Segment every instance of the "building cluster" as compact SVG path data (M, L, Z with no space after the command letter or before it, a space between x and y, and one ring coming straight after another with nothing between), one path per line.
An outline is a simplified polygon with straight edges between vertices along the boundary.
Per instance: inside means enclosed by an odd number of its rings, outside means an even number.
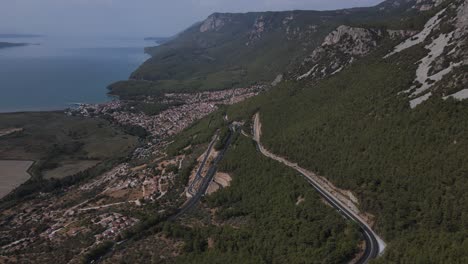
M153 136L159 138L166 138L178 133L187 127L193 122L206 116L218 109L218 105L228 105L237 103L254 96L264 89L264 86L253 86L251 87L209 92L191 93L175 93L165 94L163 98L156 99L149 97L144 101L148 103L156 102L175 105L153 117L137 111L129 111L125 101L116 100L108 103L93 105L82 104L76 109L68 111L68 114L78 114L83 116L100 115L106 115L110 116L118 123L124 125L129 125L142 127Z
M25 204L25 208L19 211L15 212L9 221L0 223L0 226L8 227L9 236L18 239L1 247L0 253L9 253L26 248L32 243L40 239L43 240L56 240L60 237L60 235L65 233L68 224L76 221L76 219L66 215L61 210L54 210L55 207L59 202L54 203L49 200L45 200L44 202L38 203L31 203ZM48 226L45 230L41 229L40 226Z
M119 235L126 229L136 224L138 220L134 218L128 217L118 213L107 213L99 216L95 219L91 220L94 224L99 225L106 229L100 234L95 235L96 240L98 243L107 240L113 240Z
M174 135L181 131L196 120L200 119L216 110L217 108L214 104L206 103L199 103L195 104L186 104L168 109L155 116L149 116L143 113L119 112L113 112L111 115L118 123L126 125L131 125L143 127L147 131L154 137L163 138Z
M4 254L8 253L12 253L19 250L27 248L28 246L36 240L34 237L28 238L30 237L26 238L20 239L14 242L9 244L2 247L0 253Z
M109 171L105 173L91 181L79 187L80 191L85 191L92 190L105 185L114 179L129 175L130 167L126 162L115 167Z
M226 90L216 91L211 91L196 93L175 93L165 94L165 97L169 100L185 102L187 104L194 104L202 102L209 102L214 104L218 104L227 105L234 104L256 95L262 90L266 88L264 87L266 86L259 85L246 88L239 88Z
M89 182L79 187L79 190L86 191L101 189L101 194L108 196L113 198L114 202L123 196L125 202L128 198L134 201L142 200L153 201L164 195L169 189L171 184L175 180L176 174L173 170L167 170L167 166L178 166L179 168L184 156L182 155L169 159L162 159L161 161L153 160L153 164L157 164L157 166L150 166L146 163L139 166L132 167L127 163L121 164L115 167L111 170L93 179ZM71 215L78 207L68 209L67 214ZM99 206L91 206L91 208L101 207ZM81 204L79 207L84 207Z
M219 105L227 105L236 103L258 94L264 87L257 87L191 94L167 94L162 98L145 98L144 103L162 103L172 106L153 117L137 111L130 106L139 102L123 101L118 100L98 105L80 105L76 108L68 110L67 114L89 117L98 116L110 116L117 123L123 125L141 126L153 135L144 145L137 148L129 158L133 160L148 161L138 166L132 165L132 162L119 164L107 172L74 186L65 187L59 195L48 193L41 193L36 197L38 200L23 203L14 209L5 211L0 214L0 240L3 241L0 247L0 253L16 254L15 252L37 245L61 244L78 235L94 237L96 243L117 238L123 231L136 224L139 220L122 214L117 208L132 208L146 202L159 202L163 208L167 205L172 206L172 201L165 196L170 190L185 158L184 155L170 158L164 153L169 137L183 130L196 120L200 119L218 109ZM12 131L1 131L4 133Z

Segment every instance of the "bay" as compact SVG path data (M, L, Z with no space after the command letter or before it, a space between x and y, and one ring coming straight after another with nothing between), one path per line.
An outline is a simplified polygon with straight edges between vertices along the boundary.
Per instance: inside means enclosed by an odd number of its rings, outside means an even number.
M92 37L77 37L43 37L8 39L3 37L0 41L39 44L17 47L0 49L0 112L34 111L55 110L63 109L75 103L98 103L110 100L108 96L106 87L115 81L128 79L130 74L149 57L144 51L144 46L154 46L155 42L147 41L142 38Z

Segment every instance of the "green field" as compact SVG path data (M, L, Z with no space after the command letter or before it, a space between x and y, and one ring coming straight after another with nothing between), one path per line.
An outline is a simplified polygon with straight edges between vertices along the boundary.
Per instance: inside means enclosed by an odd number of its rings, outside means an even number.
M35 160L35 164L31 170L34 179L45 178L61 178L81 172L101 162L126 157L134 148L138 142L137 138L126 134L105 120L95 118L89 119L67 116L60 112L40 112L36 113L22 113L0 114L0 129L19 128L24 130L0 138L0 159Z
M30 177L29 173L27 172L33 163L33 161L9 160L0 160L0 199L7 194L12 190L21 184L29 179Z

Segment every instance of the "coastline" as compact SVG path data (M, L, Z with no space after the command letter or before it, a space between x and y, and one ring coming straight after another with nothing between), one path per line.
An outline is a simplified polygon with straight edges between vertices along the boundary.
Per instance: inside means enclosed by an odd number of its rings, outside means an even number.
M8 109L10 108L2 109L0 107L0 114L10 114L27 113L31 113L52 112L64 112L68 109L78 108L80 105L95 104L105 104L113 100L109 100L107 101L92 103L83 103L85 102L80 103L76 102L77 103L69 103L68 106L54 107L24 107L14 108Z
M27 109L21 108L23 109L15 109L1 110L0 108L0 114L9 114L28 113L32 113L51 112L61 112L66 110L68 108L41 108L43 109L37 108L31 109Z
M80 102L92 104L104 103L113 99L108 94L107 86L114 82L127 79L131 73L137 69L149 56L142 51L149 43L141 38L117 39L106 37L78 37L56 36L41 37L37 39L17 39L14 35L4 39L0 38L0 42L23 42L29 44L21 47L0 49L2 56L0 68L4 69L0 74L1 84L0 92L4 95L0 99L0 114L9 113L64 111L74 102Z

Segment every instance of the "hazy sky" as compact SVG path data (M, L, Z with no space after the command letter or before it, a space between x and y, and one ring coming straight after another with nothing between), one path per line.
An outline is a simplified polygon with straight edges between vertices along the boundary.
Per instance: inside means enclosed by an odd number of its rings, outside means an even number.
M384 0L0 0L0 33L26 33L52 35L97 35L120 36L162 36L171 35L189 26L195 22L202 20L213 12L238 12L276 10L309 9L321 10L374 5Z

